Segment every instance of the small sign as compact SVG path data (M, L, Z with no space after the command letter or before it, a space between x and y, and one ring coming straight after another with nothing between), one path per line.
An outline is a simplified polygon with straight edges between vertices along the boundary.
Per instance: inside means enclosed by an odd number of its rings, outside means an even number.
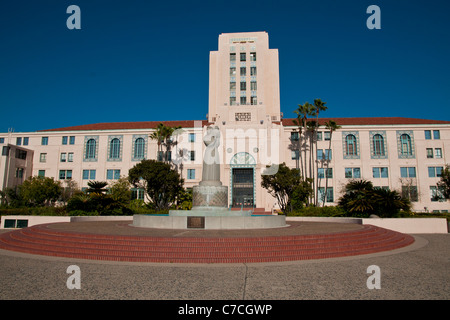
M187 217L187 228L193 228L204 229L205 227L205 217L200 217L190 216L192 217Z

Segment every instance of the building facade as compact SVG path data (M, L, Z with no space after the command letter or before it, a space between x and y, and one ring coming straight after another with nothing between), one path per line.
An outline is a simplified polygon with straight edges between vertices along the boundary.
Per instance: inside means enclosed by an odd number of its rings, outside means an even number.
M172 138L174 142L170 155L170 161L183 177L188 189L201 181L204 145L202 139L208 126L217 126L221 133L220 159L222 184L229 187L229 205L233 207L248 207L263 208L267 211L277 207L276 201L261 185L261 174L271 174L267 169L283 162L290 167L298 167L300 159L310 152L309 146L300 145L301 138L292 119L284 119L280 111L278 50L269 48L268 34L263 32L220 34L218 50L210 52L209 95L209 109L205 120L177 121L162 121L166 126L183 128L176 131ZM444 211L449 209L449 202L436 199L439 192L436 185L446 164L450 162L450 121L389 117L371 118L333 118L341 128L330 135L323 124L331 119L320 118L318 133L314 138L318 143L313 151L317 192L320 201L325 201L327 205L334 205L342 194L343 186L352 179L364 179L372 181L374 186L396 190L410 197L415 211ZM158 146L151 136L160 122L101 123L22 133L0 133L0 145L2 152L0 163L0 188L15 187L31 176L52 177L63 182L74 180L80 188L86 188L89 180L113 182L122 176L127 176L129 170L142 159L158 159ZM132 190L135 197L143 198L143 190ZM325 196L325 183L328 187Z

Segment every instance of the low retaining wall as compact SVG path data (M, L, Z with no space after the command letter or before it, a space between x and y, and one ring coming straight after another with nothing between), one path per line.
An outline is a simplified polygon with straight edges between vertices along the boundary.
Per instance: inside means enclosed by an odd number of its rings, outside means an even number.
M7 215L1 217L1 222L0 229L19 228L32 226L40 224L53 223L71 222L90 221L104 221L127 220L132 221L134 217L130 216L42 216L20 215Z

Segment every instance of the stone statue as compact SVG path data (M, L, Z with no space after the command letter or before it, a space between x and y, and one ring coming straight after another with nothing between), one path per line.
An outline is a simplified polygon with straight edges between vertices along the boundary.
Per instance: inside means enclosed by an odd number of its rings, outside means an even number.
M208 127L207 132L203 139L206 146L203 159L202 180L199 184L201 186L221 186L222 184L220 180L220 159L219 155L218 148L220 144L220 129L216 126L214 127Z

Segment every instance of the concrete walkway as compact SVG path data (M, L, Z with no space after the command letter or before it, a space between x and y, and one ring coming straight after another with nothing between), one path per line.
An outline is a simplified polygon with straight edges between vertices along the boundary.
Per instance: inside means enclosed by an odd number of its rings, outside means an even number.
M408 247L384 253L344 258L283 263L258 264L204 265L101 262L29 255L4 250L0 250L0 296L1 300L16 299L76 299L145 299L158 300L162 299L179 300L217 299L224 300L263 300L267 299L284 300L317 299L441 299L450 300L450 234L425 234L416 235L416 242ZM70 275L66 272L69 265L77 265L81 272L81 289L68 289L66 283ZM381 273L381 289L367 289L368 276L367 268L372 265L379 266Z

